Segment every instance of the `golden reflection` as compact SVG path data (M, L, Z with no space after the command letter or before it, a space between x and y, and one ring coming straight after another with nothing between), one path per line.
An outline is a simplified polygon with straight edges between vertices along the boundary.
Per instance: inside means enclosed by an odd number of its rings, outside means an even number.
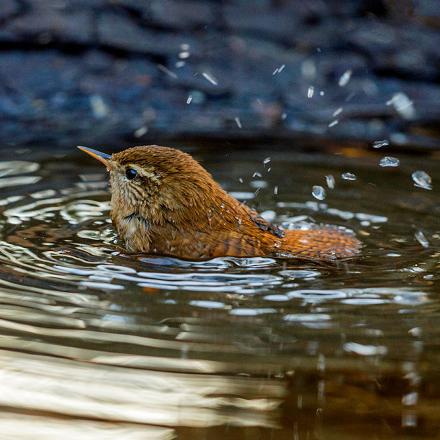
M254 379L243 377L191 374L142 370L123 367L99 366L81 362L0 350L1 386L0 405L28 411L34 410L75 417L92 417L101 420L167 426L196 426L203 427L224 424L232 424L238 426L256 426L277 427L278 421L277 410L284 394L283 382L276 380L267 380L268 386Z

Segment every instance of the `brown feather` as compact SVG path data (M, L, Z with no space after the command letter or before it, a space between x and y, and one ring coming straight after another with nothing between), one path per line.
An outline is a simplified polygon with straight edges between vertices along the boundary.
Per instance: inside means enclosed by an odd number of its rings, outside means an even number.
M207 259L222 256L248 257L265 256L327 260L354 256L359 252L360 242L353 236L330 227L318 229L285 231L261 218L257 213L228 194L214 181L212 177L200 164L187 154L171 148L155 146L134 147L112 155L109 165L112 196L112 221L129 252L165 255L194 260ZM139 173L135 179L129 180L124 176L128 167L135 169Z

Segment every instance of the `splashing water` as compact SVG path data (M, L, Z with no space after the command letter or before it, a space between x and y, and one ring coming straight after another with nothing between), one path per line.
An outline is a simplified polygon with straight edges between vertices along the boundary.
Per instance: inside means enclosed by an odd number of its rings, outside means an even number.
M418 385L437 381L438 364L433 342L440 336L434 325L440 305L436 291L440 245L438 194L424 175L417 174L416 184L429 182L432 190L408 192L408 174L388 173L371 161L294 153L270 149L271 173L257 174L254 179L242 179L267 165L268 152L260 149L245 154L232 150L224 161L224 150L194 151L221 184L252 207L257 207L264 218L297 230L332 224L355 232L365 245L361 258L329 265L262 257L191 262L172 258L125 254L108 219L110 209L105 170L86 158L71 155L58 160L45 153L26 153L26 160L0 161L0 370L3 376L0 403L9 410L0 419L1 435L17 439L25 430L37 438L58 438L62 429L66 438L145 438L158 439L206 437L216 439L260 436L274 439L295 438L292 422L285 414L294 414L301 438L319 428L323 438L332 437L346 417L345 409L357 401L364 411L347 419L359 439L371 438L372 425L394 426L396 415L406 416L408 408L424 414L423 431L433 439L437 431L437 413L429 411L440 403L439 391ZM333 178L346 168L354 171L343 175L358 183L335 185ZM315 421L318 408L330 415L324 423ZM324 203L325 188L313 184L324 179L331 192ZM411 157L405 157L405 167L420 168ZM434 162L430 171L435 179L440 169ZM318 200L310 201L311 187Z

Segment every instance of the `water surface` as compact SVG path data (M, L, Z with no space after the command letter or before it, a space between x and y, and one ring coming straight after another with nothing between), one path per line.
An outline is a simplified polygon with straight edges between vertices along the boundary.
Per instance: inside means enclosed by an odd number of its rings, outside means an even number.
M399 166L379 166L386 153L341 148L329 154L295 153L287 146L240 150L187 147L228 191L285 227L307 227L311 223L336 224L354 231L365 245L360 259L331 264L317 264L261 258L240 259L222 258L202 263L124 254L108 218L109 198L104 168L75 150L64 153L52 148L24 149L1 154L0 171L0 429L7 438L63 438L189 439L322 439L435 438L439 437L440 377L439 285L440 229L440 165L435 156L419 158L399 155ZM432 179L432 190L415 185L412 175L415 171L425 171Z

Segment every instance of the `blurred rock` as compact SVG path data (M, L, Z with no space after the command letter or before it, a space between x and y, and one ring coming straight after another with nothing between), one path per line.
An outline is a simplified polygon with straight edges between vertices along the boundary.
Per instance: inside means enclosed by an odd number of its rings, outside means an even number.
M309 0L223 0L2 0L0 8L0 141L4 144L55 142L59 143L102 142L120 139L153 139L157 136L183 134L232 137L318 135L326 137L369 140L388 138L397 144L414 143L431 148L436 145L432 128L440 118L440 33L438 0L405 1L404 5L394 0Z
M4 20L12 16L18 12L19 12L20 8L19 3L15 0L3 0L1 4L0 13L0 20Z

